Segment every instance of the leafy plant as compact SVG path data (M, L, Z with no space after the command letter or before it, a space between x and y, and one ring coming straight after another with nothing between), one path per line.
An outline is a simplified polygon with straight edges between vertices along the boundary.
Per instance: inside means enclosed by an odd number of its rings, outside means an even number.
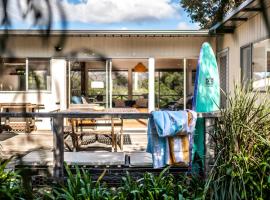
M142 178L136 180L128 173L122 180L121 186L114 188L106 186L104 183L101 183L102 179L105 174L105 170L96 182L92 180L90 174L84 170L76 167L75 174L72 174L71 170L66 165L66 169L68 174L68 178L65 184L54 187L53 191L47 193L46 198L53 199L71 199L69 200L78 199L95 199L118 200L134 199L141 200L157 200L162 199L166 200L181 199L200 199L203 195L204 183L201 179L201 177L193 176L187 176L183 174L178 177L175 177L168 172L169 167L165 169L157 176L151 173L145 173Z
M0 161L0 199L4 199L7 200L12 199L10 200L17 199L23 199L24 194L24 190L22 188L21 182L21 178L16 172L12 171L8 171L7 172L6 167L10 160L6 160L8 161Z
M111 194L110 192L105 185L101 184L101 180L103 176L104 176L106 171L104 171L100 177L96 182L92 181L91 177L89 173L83 169L79 169L78 165L75 168L76 173L74 175L71 171L70 169L66 164L65 167L68 177L66 182L67 183L62 185L58 185L53 189L52 193L48 193L46 196L51 199L75 200L80 200L97 199L95 200L104 199L113 199L111 198Z
M221 118L218 120L216 130L213 136L215 143L215 152L217 152L217 159L214 167L210 172L205 189L205 195L207 194L212 199L220 199L224 200L231 199L267 199L270 192L270 134L270 100L267 93L263 97L259 92L247 93L246 89L235 87L235 91L233 96L228 98L228 108L221 111Z

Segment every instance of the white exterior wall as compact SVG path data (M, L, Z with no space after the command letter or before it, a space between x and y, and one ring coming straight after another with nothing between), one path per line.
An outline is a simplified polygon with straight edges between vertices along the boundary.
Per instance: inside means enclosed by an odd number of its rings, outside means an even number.
M234 34L226 34L223 36L219 36L217 40L217 53L227 48L229 49L229 91L232 91L234 87L234 83L240 83L241 76L240 59L240 48L243 46L266 39L269 35L266 28L262 14L261 13L252 17L247 21L242 23L241 25L236 28ZM270 7L267 8L268 19L270 19Z

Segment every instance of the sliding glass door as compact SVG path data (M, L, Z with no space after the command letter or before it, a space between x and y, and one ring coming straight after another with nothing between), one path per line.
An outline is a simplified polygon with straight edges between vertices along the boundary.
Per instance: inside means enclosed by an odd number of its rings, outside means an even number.
M100 106L109 107L109 61L91 60L84 60L80 61L69 61L69 81L70 101L69 99L70 104L96 104Z
M134 107L143 110L148 110L148 105L149 85L148 63L147 59L109 59L105 61L95 60L69 61L69 78L70 104L82 103L95 104L109 108L112 107ZM186 63L183 59L155 59L155 101L156 109L170 109L177 110L187 108L191 108L192 99L194 87L194 82L196 71L197 59L186 59Z

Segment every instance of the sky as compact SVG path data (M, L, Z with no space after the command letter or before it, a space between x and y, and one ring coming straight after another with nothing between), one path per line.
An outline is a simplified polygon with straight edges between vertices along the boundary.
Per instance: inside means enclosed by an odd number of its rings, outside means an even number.
M198 24L192 23L188 15L181 6L178 0L51 0L53 14L52 18L53 24L53 29L63 29L61 16L59 11L59 7L63 8L66 18L66 29L77 30L155 30L194 30L199 29ZM32 26L33 18L30 13L26 19L22 18L20 13L25 12L27 9L24 3L25 0L19 1L21 6L18 6L17 0L10 0L9 10L9 14L12 20L12 29L33 29L37 28ZM46 6L42 4L40 0L35 0L36 4L45 16L49 16L47 12Z

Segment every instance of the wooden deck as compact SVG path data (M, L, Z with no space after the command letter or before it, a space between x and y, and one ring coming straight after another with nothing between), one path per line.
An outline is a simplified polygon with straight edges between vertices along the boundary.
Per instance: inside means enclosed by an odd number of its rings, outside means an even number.
M29 134L23 133L4 132L0 134L0 145L2 157L7 158L16 155L25 155L30 152L43 150L48 151L52 151L53 147L53 135L52 131L34 131ZM123 152L144 152L147 144L147 140L146 127L139 124L137 127L129 128L130 122L124 124L124 145ZM98 152L110 152L111 146L106 139L106 138L101 136L97 141L88 145L85 145L81 151Z

